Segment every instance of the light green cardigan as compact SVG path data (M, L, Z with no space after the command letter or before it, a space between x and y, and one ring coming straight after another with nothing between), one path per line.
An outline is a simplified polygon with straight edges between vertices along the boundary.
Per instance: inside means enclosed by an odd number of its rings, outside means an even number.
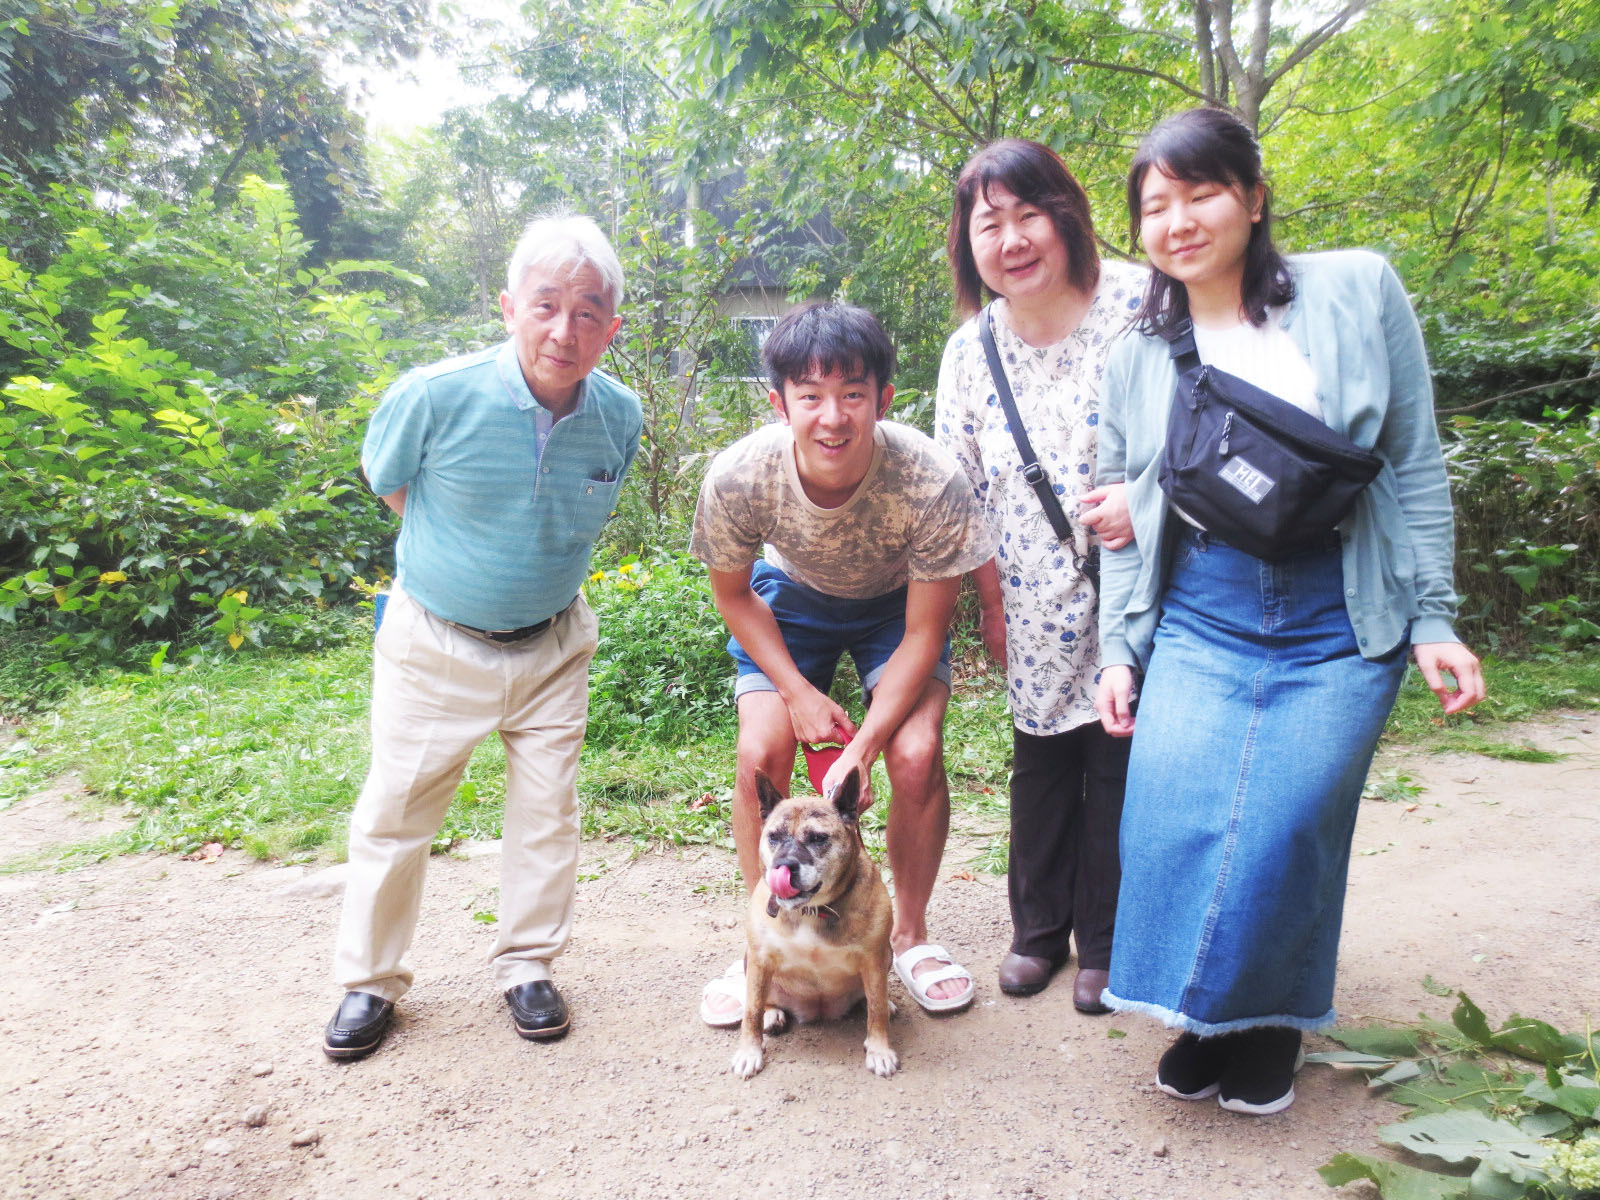
M1451 625L1458 601L1452 585L1453 514L1433 410L1432 386L1420 329L1398 277L1382 257L1359 249L1295 256L1289 260L1297 289L1283 325L1312 366L1325 423L1384 458L1384 466L1340 528L1347 609L1362 655L1373 659L1390 651L1409 633L1411 644L1457 640ZM1111 351L1102 393L1098 483L1125 481L1135 540L1123 550L1103 552L1099 621L1102 665L1126 664L1142 671L1149 661L1165 582L1166 556L1161 552L1171 509L1157 482L1168 415L1176 378L1165 340L1132 331Z

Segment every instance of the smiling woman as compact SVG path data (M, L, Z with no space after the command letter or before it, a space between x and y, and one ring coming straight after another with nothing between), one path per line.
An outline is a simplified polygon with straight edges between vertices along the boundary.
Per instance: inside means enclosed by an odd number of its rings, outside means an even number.
M1157 1087L1179 1100L1218 1097L1221 1107L1244 1114L1276 1113L1292 1104L1302 1033L1331 1026L1335 967L1356 802L1411 651L1447 714L1469 708L1484 696L1477 660L1453 635L1452 517L1420 330L1395 273L1377 255L1349 251L1283 258L1272 243L1269 195L1254 134L1232 113L1196 108L1164 121L1142 143L1127 178L1128 215L1155 268L1137 330L1112 353L1106 381L1101 477L1126 482L1135 541L1106 558L1100 617L1102 672L1096 700L1106 731L1133 740L1122 826L1123 873L1106 1004L1152 1016L1182 1032L1157 1065ZM1204 373L1220 380L1216 403L1243 408L1228 388L1255 385L1286 429L1309 414L1383 462L1338 528L1310 524L1294 549L1265 560L1227 542L1170 500L1169 430L1212 397ZM1224 427L1209 468L1223 476L1243 458ZM1198 355L1200 381L1179 383L1176 362Z
M1128 264L1099 261L1086 194L1056 154L1039 143L1008 139L974 154L958 180L947 242L959 310L970 317L946 344L937 393L936 437L958 458L999 539L998 557L973 574L982 605L981 628L991 654L1006 671L1013 728L1009 889L1014 934L999 972L1002 991L1018 996L1040 991L1067 958L1075 938L1080 962L1073 996L1080 1011L1101 1013L1118 881L1116 840L1127 748L1104 734L1094 717L1092 690L1098 667L1093 630L1099 545L1121 545L1127 534L1120 489L1092 489L1097 448L1100 387L1107 351L1138 303L1146 272ZM979 336L979 323L991 317L995 341L1022 425L1061 503L1073 516L1067 536L1058 538L1032 485Z

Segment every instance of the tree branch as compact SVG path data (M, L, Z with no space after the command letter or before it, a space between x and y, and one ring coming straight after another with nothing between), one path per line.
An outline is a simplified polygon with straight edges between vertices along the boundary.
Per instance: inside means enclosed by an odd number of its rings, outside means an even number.
M1353 17L1372 4L1373 0L1352 0L1344 8L1302 40L1277 67L1263 78L1263 96L1285 74L1296 66L1328 40Z
M1533 385L1497 395L1460 407L1436 410L1436 416L1465 414L1501 401L1548 389L1580 385L1600 379L1600 370L1579 378L1554 381Z
M1081 66L1137 75L1162 81L1196 99L1206 101L1212 98L1175 76L1157 70L1125 64L1084 58L1072 57L1051 59L1056 65L1064 67Z

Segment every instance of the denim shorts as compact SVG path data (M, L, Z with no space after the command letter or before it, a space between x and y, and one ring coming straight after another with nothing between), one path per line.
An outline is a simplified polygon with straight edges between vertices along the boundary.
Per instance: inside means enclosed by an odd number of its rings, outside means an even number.
M766 561L758 561L752 569L751 588L771 609L788 652L803 676L823 694L829 691L840 655L849 652L861 681L864 699L868 700L889 659L905 636L906 588L863 600L836 597L806 587ZM758 691L777 692L777 688L733 637L727 647L737 666L735 696ZM949 637L931 675L948 687L951 681Z
M1317 1030L1333 1023L1334 977L1352 835L1363 783L1407 663L1404 643L1376 659L1362 656L1347 615L1340 549L1320 547L1269 563L1192 530L1183 530L1177 541L1133 736L1120 839L1122 874L1106 1002L1208 1037L1264 1024Z

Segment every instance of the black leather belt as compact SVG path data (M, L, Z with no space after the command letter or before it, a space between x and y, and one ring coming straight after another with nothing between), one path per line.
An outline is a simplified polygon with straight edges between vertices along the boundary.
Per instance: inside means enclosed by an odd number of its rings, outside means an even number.
M553 624L555 617L550 617L534 624L514 629L500 630L487 630L469 626L440 617L444 623L479 638L500 644L510 644L524 641L543 632Z

